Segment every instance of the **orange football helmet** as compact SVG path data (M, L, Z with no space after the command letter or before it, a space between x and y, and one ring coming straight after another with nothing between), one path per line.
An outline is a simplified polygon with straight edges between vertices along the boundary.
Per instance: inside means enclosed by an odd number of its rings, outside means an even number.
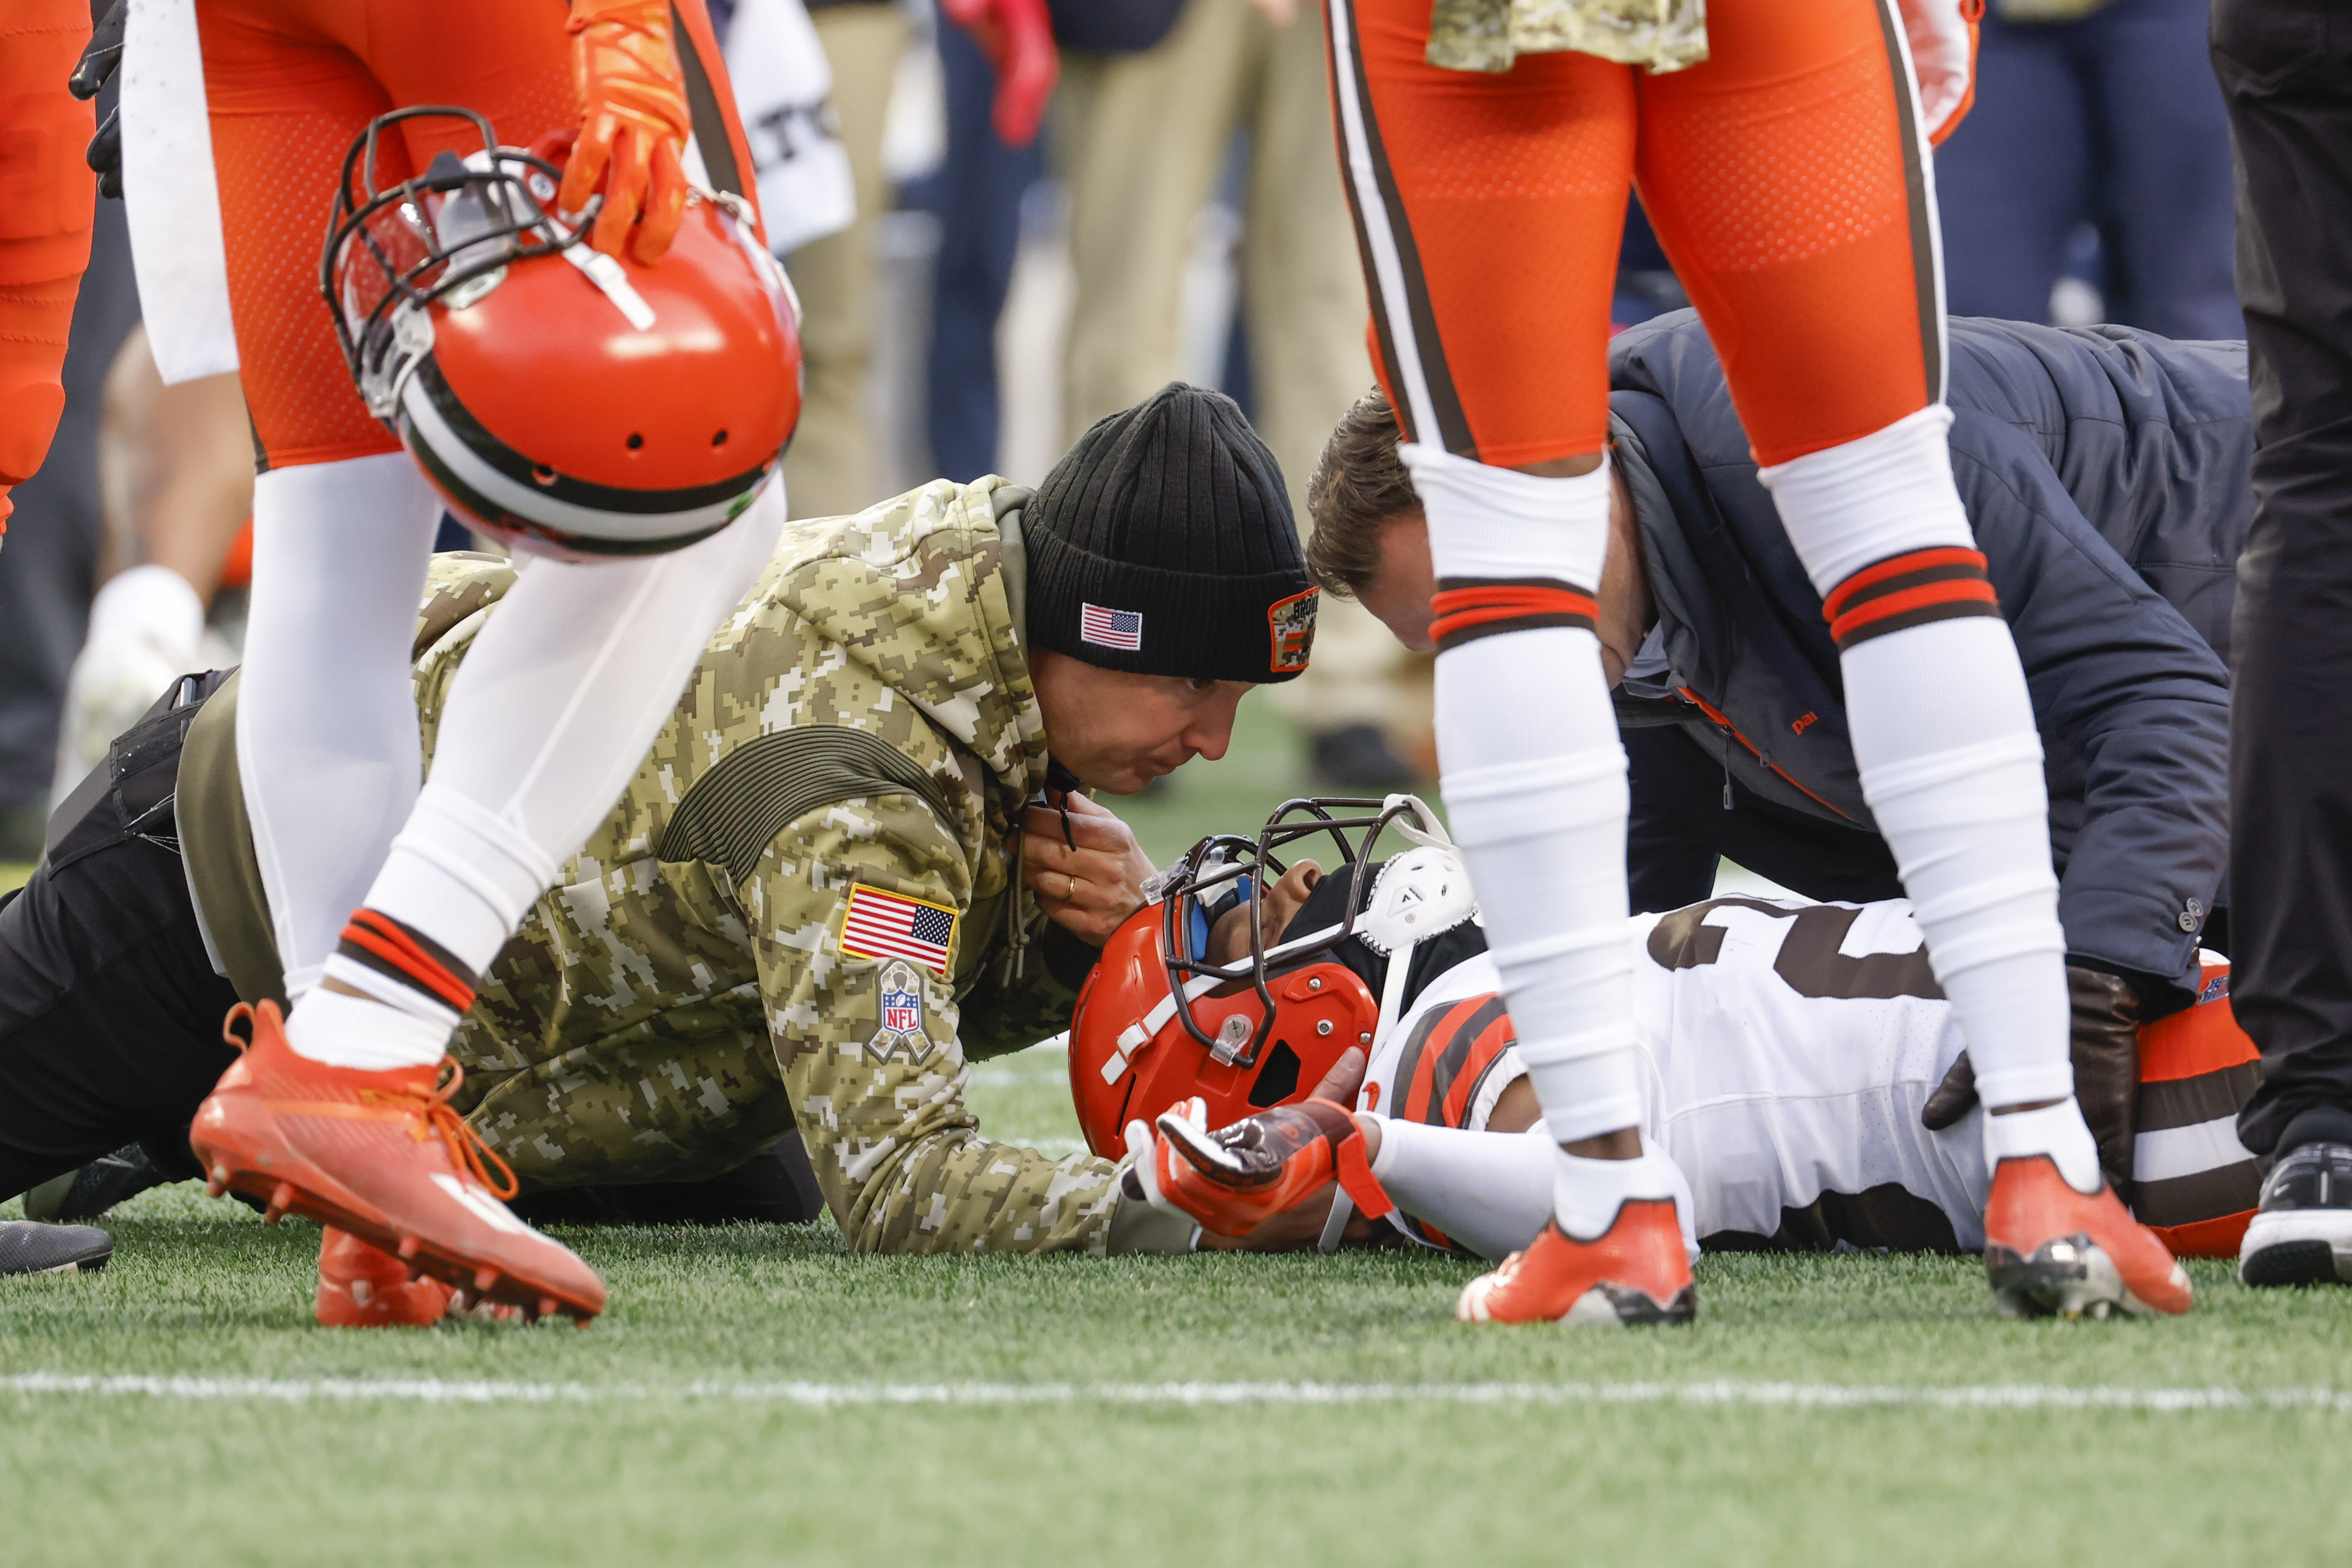
M1202 839L1152 887L1156 897L1116 932L1081 992L1068 1037L1071 1085L1078 1119L1091 1152L1111 1158L1126 1153L1124 1128L1197 1095L1207 1102L1207 1128L1222 1128L1264 1109L1304 1099L1351 1046L1370 1050L1380 1015L1380 1001L1357 972L1328 955L1356 931L1373 866L1370 853L1384 829L1425 809L1409 796L1297 799L1284 803L1255 837L1223 834ZM1340 921L1296 936L1264 930L1263 889L1287 868L1275 851L1322 835L1336 843L1349 889ZM1206 960L1208 933L1218 917L1246 906L1252 952L1223 966Z
M668 252L655 265L606 256L581 242L593 211L574 229L553 214L569 136L552 136L527 151L498 146L488 119L465 109L418 106L378 116L348 153L321 267L321 284L356 384L371 413L393 427L449 506L474 525L530 551L578 559L656 553L682 548L727 526L771 476L794 427L802 402L798 310L789 284L739 197L696 191ZM478 131L482 149L462 159L444 151L421 174L379 184L379 143L398 121L425 116L464 118Z

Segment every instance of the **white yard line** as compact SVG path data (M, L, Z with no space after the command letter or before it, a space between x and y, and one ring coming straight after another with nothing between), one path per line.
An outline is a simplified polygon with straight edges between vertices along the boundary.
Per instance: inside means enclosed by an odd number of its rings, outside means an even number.
M1611 1383L1438 1383L1182 1382L1087 1384L1007 1383L848 1384L790 1381L702 1382L660 1384L399 1379L271 1378L113 1375L31 1373L0 1376L0 1394L163 1398L198 1401L266 1401L289 1404L375 1402L473 1405L594 1404L703 1401L799 1406L1103 1405L1183 1406L1391 1404L1505 1405L1654 1405L1820 1408L1920 1407L1932 1409L2131 1411L2168 1414L2224 1410L2311 1410L2352 1415L2352 1391L2326 1387L2242 1389L2222 1386L2168 1388L2037 1384L1970 1385L1860 1385L1769 1382Z

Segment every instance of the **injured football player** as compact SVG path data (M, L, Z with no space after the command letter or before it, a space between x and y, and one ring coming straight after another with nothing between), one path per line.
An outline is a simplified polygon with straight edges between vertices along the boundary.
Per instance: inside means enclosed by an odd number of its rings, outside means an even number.
M1529 1243L1551 1213L1553 1163L1465 873L1441 825L1417 799L1291 802L1255 837L1213 837L1152 885L1155 899L1111 941L1080 1002L1070 1036L1073 1097L1095 1152L1130 1156L1129 1190L1218 1234L1269 1236L1273 1215L1329 1247L1383 1237L1496 1259ZM1730 896L1628 921L1644 1093L1642 1136L1678 1169L1677 1213L1693 1249L1980 1249L1989 1179L1959 1021L1937 985L1906 902L1825 903ZM2231 1256L2255 1199L2257 1165L2234 1135L2236 1111L2258 1079L2257 1052L2230 1018L2226 963L2215 960L2195 1005L2139 1030L2129 1070L2139 1083L2133 1172L2116 1184L2178 1255ZM1312 837L1338 849L1336 869L1297 853ZM1391 829L1411 843L1376 861L1377 841Z

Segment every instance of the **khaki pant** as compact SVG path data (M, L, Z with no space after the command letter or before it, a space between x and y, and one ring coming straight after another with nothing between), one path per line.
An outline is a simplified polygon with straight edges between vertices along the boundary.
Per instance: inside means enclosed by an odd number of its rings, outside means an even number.
M1128 56L1066 55L1054 112L1057 163L1069 185L1075 294L1066 360L1066 438L1073 441L1098 418L1140 401L1180 374L1182 280L1196 214L1211 198L1235 131L1249 136L1241 277L1260 431L1283 469L1303 534L1307 479L1344 409L1373 384L1364 337L1368 314L1360 268L1339 172L1317 7L1306 6L1288 28L1275 27L1249 0L1191 0L1168 39L1152 50ZM1427 700L1406 653L1360 607L1326 597L1309 673L1272 691L1277 709L1317 732L1359 722L1385 725L1405 739L1427 724Z
M856 217L849 228L808 243L787 257L787 267L803 306L803 407L783 469L792 517L852 513L880 499L882 483L866 407L876 276L875 227L892 197L880 163L883 129L894 73L908 40L908 20L895 4L851 4L814 9L810 14L831 66L839 136L849 156L855 188Z

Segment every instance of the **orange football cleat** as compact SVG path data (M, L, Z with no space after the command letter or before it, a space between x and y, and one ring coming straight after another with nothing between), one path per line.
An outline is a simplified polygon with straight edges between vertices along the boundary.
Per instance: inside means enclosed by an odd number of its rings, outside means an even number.
M323 1230L315 1310L317 1321L326 1327L374 1327L430 1326L444 1319L456 1292L450 1286L429 1277L411 1279L409 1266L392 1254L373 1247L345 1231L330 1227Z
M1499 1268L1469 1282L1457 1304L1457 1319L1471 1322L1560 1322L1581 1325L1641 1325L1688 1323L1696 1317L1696 1293L1684 1241L1671 1198L1624 1201L1608 1231L1591 1242L1574 1241L1550 1222L1525 1251L1512 1254Z
M2136 1315L2186 1313L2191 1306L2192 1288L2187 1274L2158 1237L2132 1217L2108 1185L2087 1196L2067 1183L2049 1156L2003 1158L1996 1167L1985 1217L1988 1275L2002 1316L2105 1317L2117 1310Z
M288 1044L278 1007L268 1001L232 1009L224 1034L244 1052L198 1109L189 1139L215 1194L230 1188L261 1201L270 1221L290 1212L341 1230L473 1297L515 1305L532 1316L565 1312L584 1324L603 1310L605 1294L601 1279L569 1249L515 1218L501 1200L514 1193L512 1173L447 1103L459 1078L436 1087L437 1068L422 1067L377 1072L327 1066L299 1056ZM249 1045L233 1032L240 1021L252 1027Z

